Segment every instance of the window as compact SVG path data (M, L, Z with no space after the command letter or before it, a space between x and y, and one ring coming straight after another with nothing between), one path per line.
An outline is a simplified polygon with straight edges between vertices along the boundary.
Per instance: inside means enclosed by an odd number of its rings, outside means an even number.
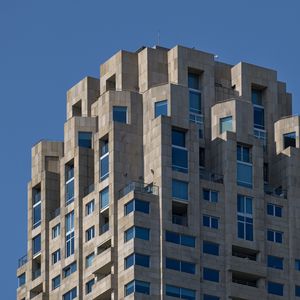
M178 244L189 247L195 248L195 237L177 233L169 231L166 231L165 236L165 240L168 242L175 243L173 244Z
M278 217L282 217L282 207L271 203L268 203L267 206L267 214L269 215Z
M71 163L67 164L65 168L65 178L66 176L65 183L66 205L67 205L74 201L74 165L72 161Z
M199 166L200 168L204 168L205 166L205 148L200 147L199 150Z
M237 184L245 187L252 188L252 165L250 153L250 147L247 146L237 145Z
M200 78L199 74L190 72L188 74L188 87L191 89L199 90L200 82Z
M184 200L188 200L188 182L181 181L179 180L173 179L172 182L172 197L175 198Z
M204 266L203 271L203 279L206 280L215 282L219 282L219 271L217 270L212 269L208 268L205 268Z
M196 300L196 291L189 289L175 286L166 284L166 295L169 296L183 299Z
M66 257L68 257L73 254L74 254L74 247L75 249L74 240L74 211L73 211L69 213L68 213L65 218L66 228L66 233L65 231L66 239Z
M133 226L124 232L124 241L126 242L134 238L136 238L144 240L149 240L150 236L150 229L142 227L137 226Z
M109 146L108 139L106 139L100 141L100 154L101 152L100 159L100 181L102 181L108 177L109 175Z
M52 228L52 239L53 239L60 235L60 223L56 225Z
M92 292L92 289L95 282L95 279L92 279L86 283L86 294L88 294Z
M95 254L94 256L94 253L92 253L87 256L86 257L86 268L90 267L92 265L94 258Z
M65 294L63 296L63 300L72 300L76 298L77 296L77 291L76 287L74 288Z
M206 294L203 295L203 300L220 300L220 298L219 297Z
M191 113L201 114L201 101L200 82L200 75L195 73L190 73L189 71L188 76L189 98L189 102L190 110Z
M79 147L88 148L92 148L92 132L78 132L78 145Z
M218 201L219 192L217 191L212 190L208 189L205 189L205 187L202 191L202 195L204 200L211 202L217 203Z
M262 106L262 91L263 90L259 89L252 88L251 93L252 103L256 105Z
M100 208L103 209L104 209L109 206L109 187L104 188L101 192L100 190Z
M186 137L186 133L183 131L175 129L172 129L172 167L174 171L178 171L180 172L187 173L188 171L188 150L187 152L185 141Z
M113 121L123 123L127 123L127 107L125 106L113 106Z
M237 228L238 238L246 240L253 241L253 216L252 212L253 210L252 203L252 198L250 197L245 196L241 195L237 195Z
M282 243L283 239L283 232L276 231L268 229L267 232L267 240L272 242L281 243Z
M19 277L18 275L18 287L19 287L23 286L26 282L26 273L22 273Z
M295 270L300 271L300 259L295 259Z
M57 250L52 253L52 264L54 264L58 262L58 260L59 262L61 258L61 254L60 249Z
M94 212L95 206L95 201L93 200L89 202L88 202L85 207L85 212L86 216L92 214Z
M203 253L204 253L212 255L219 256L219 244L213 242L207 241L203 241L203 249L202 247Z
M300 286L296 285L295 288L295 295L296 297L300 297Z
M219 229L218 228L219 219L216 217L207 215L203 215L203 226L215 229Z
M54 290L60 286L61 279L59 274L58 276L54 277L52 280L52 290Z
M90 227L89 229L87 229L85 234L86 236L86 242L89 241L94 238L95 234L95 227L94 226Z
M168 101L166 100L161 101L155 102L155 118L161 115L163 115L167 116L168 114Z
M63 271L64 278L68 277L69 276L73 273L76 272L77 268L77 266L76 262L74 262L64 268Z
M267 259L267 263L268 267L278 269L283 269L283 258L278 257L274 256L268 255Z
M125 268L126 269L134 265L137 265L142 266L148 268L150 267L150 257L149 255L145 255L137 253L133 253L125 258L124 262Z
M33 204L32 215L33 213L32 220L32 224L33 228L34 228L38 227L41 223L41 192L40 187L37 187L33 189L32 194L32 200Z
M194 263L186 262L187 261L182 261L166 257L166 268L182 272L193 274L195 274L196 266Z
M41 236L40 234L36 236L32 239L32 247L33 255L34 255L38 254L41 250Z
M226 131L232 131L232 116L227 116L229 117L220 118L220 134L221 134Z
M127 296L133 293L138 293L150 295L150 283L148 282L138 280L134 280L125 285L125 296Z
M264 110L262 98L263 90L259 89L252 88L251 95L252 96L253 112L254 128L264 130Z
M137 199L133 199L124 205L125 216L134 211L136 211L141 212L147 214L149 214L149 209L150 205L149 202Z
M282 284L269 281L267 284L268 293L271 294L281 296L283 296L284 285Z
M290 132L292 133L288 133L283 135L284 149L288 148L289 147L296 147L296 132Z

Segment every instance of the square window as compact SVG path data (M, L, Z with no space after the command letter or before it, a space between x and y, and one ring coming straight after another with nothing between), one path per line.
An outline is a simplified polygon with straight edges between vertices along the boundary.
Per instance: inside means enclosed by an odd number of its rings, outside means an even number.
M113 121L123 123L127 123L127 107L125 106L114 106L113 109Z
M188 200L188 182L181 181L179 180L173 179L172 182L172 197L175 198L184 200Z
M91 150L92 146L92 132L78 132L78 146L81 147L86 148L90 148Z
M168 114L168 101L166 100L161 101L155 102L155 118L161 115L167 116Z
M220 134L221 134L226 131L232 131L232 116L228 116L228 117L221 118L220 121Z
M219 271L217 270L212 269L204 267L203 270L203 279L206 280L214 282L219 282Z

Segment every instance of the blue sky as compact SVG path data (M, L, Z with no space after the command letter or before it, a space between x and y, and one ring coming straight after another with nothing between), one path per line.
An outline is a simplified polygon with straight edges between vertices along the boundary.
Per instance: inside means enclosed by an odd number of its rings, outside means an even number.
M30 167L31 147L40 139L62 139L65 116L65 96L68 89L85 76L98 76L100 64L120 49L124 49L134 51L143 45L152 46L157 43L157 33L160 32L160 45L170 47L179 44L218 54L220 61L235 64L242 60L278 70L278 79L287 82L288 91L293 92L294 113L300 113L300 92L299 77L300 63L299 16L300 6L299 1L249 0L196 0L182 1L172 0L133 1L67 0L62 1L0 0L0 95L1 107L0 128L2 139L0 145L0 163L2 170L0 176L1 198L0 224L1 236L0 259L0 284L1 298L6 300L15 299L16 280L15 275L17 258L26 253L27 242L27 183L30 179Z

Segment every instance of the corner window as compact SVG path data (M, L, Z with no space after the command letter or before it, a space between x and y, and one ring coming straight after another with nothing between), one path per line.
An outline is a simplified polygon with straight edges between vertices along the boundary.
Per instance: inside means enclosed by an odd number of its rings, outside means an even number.
M21 286L25 285L26 281L26 273L22 273L19 277L18 275L18 287L22 287Z
M113 121L123 123L127 123L127 107L125 106L113 106Z
M73 273L77 271L77 266L76 262L74 262L64 268L63 271L64 278L65 278L69 276Z
M165 236L165 240L168 242L175 243L173 244L178 244L189 247L195 248L195 237L187 235L176 233L177 232L166 231Z
M168 101L166 100L161 101L155 102L155 118L161 115L167 116L168 114Z
M166 284L166 295L172 297L183 299L196 300L196 291L189 289L171 285Z
M125 258L124 262L125 268L126 269L134 265L137 265L142 266L148 268L150 267L150 257L149 255L145 255L137 253L133 253Z
M149 214L150 203L147 201L137 199L133 199L124 205L125 215L127 215L132 212L135 211L141 212L147 214Z
M221 118L220 121L220 134L221 134L226 131L232 131L232 116L228 116L228 117Z
M136 238L144 240L149 240L150 238L150 229L148 228L141 227L137 226L133 226L124 232L124 241L126 242L134 238Z
M125 296L127 296L133 293L139 293L143 294L150 295L150 283L148 282L138 280L134 280L125 285L124 290L125 288Z
M296 132L290 132L292 133L288 133L283 135L284 149L288 148L289 147L296 147Z
M81 147L86 148L90 148L91 150L92 146L92 132L78 132L78 146Z

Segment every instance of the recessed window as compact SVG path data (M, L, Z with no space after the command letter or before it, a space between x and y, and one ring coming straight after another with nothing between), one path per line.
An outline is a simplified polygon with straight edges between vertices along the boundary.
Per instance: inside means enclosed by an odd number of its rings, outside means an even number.
M58 260L59 262L61 258L61 254L60 249L57 250L52 253L52 264L54 264L58 262Z
M219 244L213 242L207 241L203 241L203 249L202 247L203 253L204 253L212 255L219 256Z
M32 201L33 205L32 212L32 224L33 228L34 228L38 227L41 223L41 191L40 186L36 187L32 190Z
M207 215L203 215L203 226L215 229L218 229L219 225L219 218L217 217Z
M166 231L165 236L165 240L168 242L175 243L173 244L178 244L189 247L195 248L195 237L187 235L176 233L177 232Z
M93 285L95 284L95 280L94 278L90 280L86 283L86 294L88 294L92 292Z
M52 228L52 239L53 239L60 235L60 223L56 225Z
M200 75L196 73L189 72L188 75L188 86L190 89L199 90L200 88Z
M124 205L125 215L127 215L132 212L135 211L141 212L147 214L149 214L149 211L150 203L147 201L137 199L133 199Z
M100 140L100 181L102 181L106 179L109 175L109 146L108 139L104 139Z
M136 238L144 240L149 240L150 236L150 229L148 228L141 227L137 226L133 226L124 232L124 241L126 242L134 238Z
M150 257L149 255L145 255L137 253L133 253L125 258L124 262L125 268L126 269L134 265L137 265L142 266L148 268L150 267Z
M95 227L93 226L91 227L90 228L86 230L85 234L86 238L86 242L89 241L95 237Z
M72 300L76 298L77 296L77 289L75 286L74 288L63 295L63 300Z
M95 206L95 201L93 200L89 202L88 202L85 207L85 210L86 216L92 214L94 212Z
M195 274L196 266L194 263L178 260L166 257L166 268L182 272L191 274Z
M238 238L247 240L252 241L253 241L253 213L252 215L253 207L252 202L253 202L251 197L244 196L242 195L238 195L237 198L237 228Z
M206 189L204 188L202 191L202 195L204 200L211 202L216 203L218 202L219 194L219 192L214 190Z
M199 149L199 166L200 168L204 168L205 166L205 148L201 147Z
M283 296L284 286L283 284L279 283L277 283L269 281L267 284L268 293L271 294L281 296Z
M181 181L179 180L173 179L172 182L172 197L175 198L183 200L188 200L188 182Z
M227 116L229 117L220 118L220 134L221 134L226 131L232 131L232 116Z
M203 270L203 279L209 281L215 282L219 282L219 271L214 269L204 267Z
M269 229L267 231L267 240L273 242L278 243L282 243L283 241L283 232L276 231Z
M188 152L186 148L186 144L185 140L186 138L186 133L183 131L175 129L172 129L172 169L175 171L186 173L188 172Z
M93 263L94 257L95 256L94 253L92 253L87 256L86 257L86 268L90 267Z
M74 166L73 162L69 162L71 163L66 164L65 169L65 197L66 205L67 205L74 201Z
M74 231L74 211L72 211L65 216L65 221L66 227L65 231L66 241L66 257L68 257L73 254L74 254L75 247L74 242L75 242Z
M267 263L268 267L278 269L283 269L283 258L270 255L268 255L267 259Z
M143 294L150 295L150 283L148 282L138 280L134 280L125 285L125 296L127 296L133 293L139 293Z
M113 106L113 121L123 123L127 123L127 107L125 106Z
M220 300L220 298L219 297L206 294L203 295L203 300Z
M32 239L32 247L33 255L34 255L38 254L41 250L41 236L40 234L36 236Z
M250 147L242 145L237 145L237 184L245 187L252 188L252 165L251 158Z
M26 273L22 273L19 277L18 275L18 287L22 287L21 286L25 285L26 281Z
M300 271L300 259L295 259L295 270Z
M77 266L76 262L74 262L64 268L63 271L64 278L65 278L69 276L73 273L77 271Z
M103 209L104 209L109 206L109 187L104 188L101 192L100 190L100 208Z
M300 286L296 285L295 288L295 295L296 297L300 297Z
M161 101L155 102L155 118L161 115L163 115L167 116L168 114L168 101L166 100Z
M166 294L167 296L174 297L182 299L196 300L196 291L194 290L189 289L171 285L166 284Z
M60 286L61 279L59 274L58 276L54 277L52 280L52 290L54 290Z
M92 132L78 132L78 146L81 147L86 148L90 148L91 150L92 146Z
M268 203L267 206L267 214L269 215L278 217L282 217L282 207L271 203Z
M285 149L289 147L296 147L296 132L291 132L283 135L284 149Z

